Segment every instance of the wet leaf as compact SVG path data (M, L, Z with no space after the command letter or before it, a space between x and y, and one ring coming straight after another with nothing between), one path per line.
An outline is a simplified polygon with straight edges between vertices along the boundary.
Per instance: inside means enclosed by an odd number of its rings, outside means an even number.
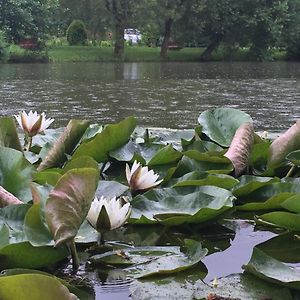
M230 191L221 188L210 186L205 186L195 187L182 187L174 188L154 189L149 191L142 195L135 197L131 202L133 209L130 219L130 222L139 223L153 223L158 221L166 225L172 226L187 223L202 223L216 218L221 214L229 210L233 207L233 202L235 198Z
M180 178L176 178L168 183L172 185L172 187L189 186L199 186L208 185L215 186L226 189L230 189L232 188L239 183L239 181L233 177L228 175L220 174L213 174L201 173L197 171L192 172L188 173Z
M278 182L274 183L268 184L257 189L247 195L238 197L238 203L244 205L239 206L238 209L243 210L261 210L280 209L283 202L292 196L300 192L300 188L299 184L294 183L290 182Z
M261 215L258 218L259 223L264 224L275 227L279 227L287 229L291 231L300 231L300 215L288 212L278 211L274 211L276 212L272 212Z
M230 174L233 170L233 166L230 160L222 155L221 153L211 152L201 153L194 150L189 150L191 151L184 152L184 156L178 164L178 169L177 167L176 173L179 177L189 172L196 171L201 172L205 172L213 174Z
M120 183L116 181L99 181L98 187L96 192L96 196L100 199L102 195L103 196L107 198L119 197L120 196L127 192L129 189L129 187Z
M266 254L282 262L291 263L298 263L300 260L300 239L296 237L294 233L289 233L285 234L282 234L275 237L260 244L256 247Z
M41 185L49 184L50 185L55 186L59 179L61 178L62 174L55 168L51 169L47 169L43 171L37 172L33 175L33 181Z
M50 232L46 224L45 220L44 215L41 209L41 204L33 204L27 212L25 216L24 223L24 230L25 234L29 241L33 246L38 246L53 245L53 240Z
M272 183L280 182L280 179L276 177L261 177L249 175L244 175L239 178L239 184L235 185L232 192L237 197L247 196L256 190L264 186L268 185Z
M56 299L65 300L73 300L78 298L69 292L69 290L56 279L51 277L39 274L21 274L4 277L0 277L0 298L3 300L17 300L22 299L41 300L39 299L50 300Z
M106 125L102 132L98 133L93 139L82 144L77 148L72 158L76 158L80 156L85 155L93 157L97 162L106 162L108 159L108 155L109 151L115 150L122 146L127 142L136 126L136 121L134 117L129 117L124 120L116 124Z
M53 278L57 280L69 289L70 292L76 295L79 299L90 300L94 300L95 298L94 292L89 288L86 287L84 281L80 281L80 282L77 288L76 283L73 282L74 285L69 284L68 282L60 278L48 273L36 270L21 268L16 268L14 269L8 269L1 272L1 276L11 276L25 274L23 275L36 274L46 276Z
M80 140L86 129L88 128L89 124L87 121L77 120L70 120L67 126L64 131L60 136L55 142L50 150L37 169L40 171L50 168L55 167L60 167L67 159L66 155L70 155Z
M247 114L239 110L231 108L217 108L215 109L207 110L200 114L198 121L202 128L202 132L206 134L211 140L217 143L222 146L229 147L230 144L237 129L244 123L248 122L253 123L252 118Z
M12 148L19 151L23 151L18 135L15 123L12 117L4 117L0 118L0 146L11 148Z
M96 190L98 182L98 174L95 169L85 168L73 169L64 174L58 182L53 191L49 194L49 198L46 203L45 212L46 221L55 241L56 246L67 242L75 237L80 226L86 217Z
M277 260L267 255L259 249L255 248L254 247L251 259L247 265L243 266L246 272L250 273L266 281L291 288L300 290L300 271L292 268Z
M157 152L151 159L148 163L148 167L152 167L156 165L160 165L169 164L179 161L179 160L182 156L181 152L180 152L176 150L170 145L168 145Z
M10 148L0 147L0 185L19 199L25 202L29 202L32 198L31 194L30 185L33 169L33 166L26 160L21 152Z
M19 205L13 205L7 206L1 209L0 210L0 225L6 225L8 230L9 230L9 243L13 243L27 241L27 237L25 235L23 227L24 223L25 216L28 210L30 209L31 205L27 204L21 204Z
M46 267L53 265L67 257L69 253L66 248L60 248L56 249L51 246L46 246L36 247L32 246L29 242L21 242L19 243L10 244L5 246L0 249L0 263L1 269L8 268L33 268L31 269Z
M63 174L69 171L70 170L80 168L91 168L97 170L95 171L99 171L98 163L91 157L89 156L80 156L80 157L73 159L72 159L66 163L67 164L63 167L62 172Z

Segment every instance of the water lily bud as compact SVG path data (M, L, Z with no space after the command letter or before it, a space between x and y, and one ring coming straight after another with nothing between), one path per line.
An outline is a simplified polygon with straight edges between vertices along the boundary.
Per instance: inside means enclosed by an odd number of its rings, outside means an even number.
M131 207L129 202L127 201L126 197L122 197L118 198L114 197L110 199L106 198L102 196L99 200L97 196L93 201L87 216L87 219L91 226L95 228L96 230L100 232L112 230L121 227L125 223L129 216L131 211Z
M45 113L42 113L40 116L36 111L34 112L30 111L28 114L24 111L19 114L20 115L15 115L15 117L18 123L23 130L25 134L26 134L30 137L32 137L43 131L50 126L50 125L54 120L55 119L48 118L47 120Z
M130 169L128 164L126 164L126 176L128 183L130 186L131 190L137 191L138 190L146 190L150 188L154 187L160 184L163 180L156 181L159 177L159 175L155 174L153 170L148 170L148 167L142 167L141 164L136 161L135 160L130 171Z

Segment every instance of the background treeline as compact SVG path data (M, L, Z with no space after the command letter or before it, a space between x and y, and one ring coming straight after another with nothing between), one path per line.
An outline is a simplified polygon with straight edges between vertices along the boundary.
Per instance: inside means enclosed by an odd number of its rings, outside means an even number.
M182 47L204 47L204 51L199 52L199 60L210 60L213 51L221 46L229 55L240 49L247 49L252 60L266 60L274 49L285 51L287 59L300 59L300 0L0 0L0 56L4 57L7 43L18 43L26 37L35 38L42 44L52 39L59 45L60 38L66 36L68 28L73 20L81 20L87 35L87 39L91 45L113 45L115 57L122 58L125 46L123 35L125 28L138 28L142 34L141 45L156 47L160 47L160 55L164 59L171 41Z

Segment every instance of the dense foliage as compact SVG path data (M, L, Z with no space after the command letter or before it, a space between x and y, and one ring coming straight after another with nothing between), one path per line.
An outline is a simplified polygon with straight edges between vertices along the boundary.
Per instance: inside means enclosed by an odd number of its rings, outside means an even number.
M223 46L229 54L242 47L249 49L250 57L254 60L262 60L269 59L270 50L275 48L285 50L290 58L299 58L300 0L265 0L261 1L243 0L173 0L163 1L153 0L149 1L141 0L136 1L128 0L74 0L40 0L36 1L26 0L0 0L0 27L5 33L9 41L19 41L26 37L35 37L42 38L65 35L69 24L74 20L81 20L85 23L88 37L94 45L98 45L102 41L114 42L116 57L122 58L124 51L124 41L123 34L125 28L138 28L143 34L142 42L146 46L161 46L161 57L165 59L169 44L175 44L182 46L197 46L205 47L205 51L199 54L199 59L209 60L212 54L219 46Z
M87 36L86 29L84 23L80 20L74 20L70 25L67 30L66 34L69 45L85 45L87 42Z
M299 270L291 267L290 263L299 263L300 208L299 204L300 146L300 120L274 141L259 137L254 131L252 117L238 110L227 108L218 108L202 112L194 130L155 134L136 126L135 117L129 117L115 124L101 125L82 120L71 120L65 128L47 129L54 120L42 114L22 112L15 117L23 132L20 140L14 120L10 117L0 117L0 206L0 253L1 257L0 296L3 300L21 299L19 295L36 300L47 290L46 299L77 299L69 293L75 293L79 299L95 299L94 291L83 289L84 280L80 279L80 289L39 269L50 272L66 267L67 255L72 254L73 272L80 266L80 274L88 273L91 269L108 274L108 281L129 280L135 283L131 286L133 299L149 299L149 292L153 298L159 298L160 293L166 295L169 284L186 299L208 299L210 293L238 299L296 299L300 289ZM267 241L256 246L251 254L253 245L243 242L243 252L249 251L249 257L244 259L243 274L220 278L209 285L200 280L209 272L202 263L207 255L222 254L228 249L229 259L235 260L230 251L235 245L233 238L242 227L253 227L250 223L263 226ZM247 240L254 236L256 231L247 232ZM232 291L232 280L237 283ZM76 248L82 252L78 258ZM275 227L276 231L272 233L270 228ZM222 262L218 269L222 270Z

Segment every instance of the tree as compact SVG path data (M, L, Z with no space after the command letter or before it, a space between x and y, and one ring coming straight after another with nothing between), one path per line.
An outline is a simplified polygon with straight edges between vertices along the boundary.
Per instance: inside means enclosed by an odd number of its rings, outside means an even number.
M110 13L112 16L114 23L115 44L114 49L114 56L119 59L122 59L124 54L124 31L126 27L130 13L131 6L133 5L134 0L105 0L105 4L107 9Z
M295 59L299 60L300 58L300 0L289 0L288 3L288 19L289 21L285 23L283 30L283 43L285 46L287 51L287 55L289 59Z
M51 10L56 8L59 3L55 0L37 0L33 1L27 0L0 0L0 27L5 31L7 38L11 41L18 41L26 36L38 38L44 38L48 30L48 26L50 22L49 18L51 14Z

